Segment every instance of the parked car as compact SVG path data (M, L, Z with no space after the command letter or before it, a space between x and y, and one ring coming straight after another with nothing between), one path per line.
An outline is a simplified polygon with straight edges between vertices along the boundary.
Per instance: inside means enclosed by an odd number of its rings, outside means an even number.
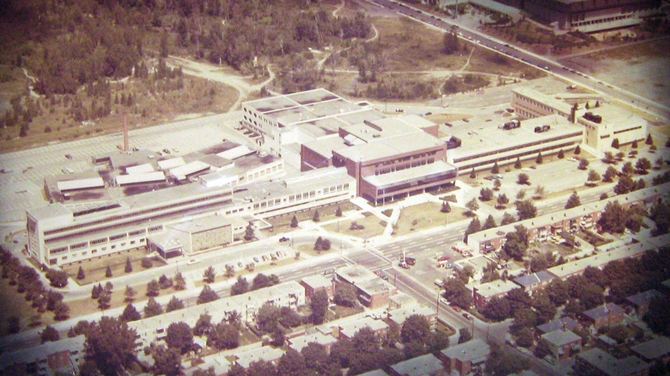
M279 238L279 242L286 242L290 240L288 237L282 236L283 237Z

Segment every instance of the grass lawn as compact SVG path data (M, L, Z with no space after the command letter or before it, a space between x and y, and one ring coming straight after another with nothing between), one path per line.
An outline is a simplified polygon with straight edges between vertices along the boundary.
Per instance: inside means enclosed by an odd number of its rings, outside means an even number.
M363 212L364 218L355 220L353 221L348 219L329 224L323 227L329 231L359 237L365 239L380 235L382 234L386 225L386 222L380 220L371 213ZM364 227L361 229L352 229L351 227L352 221Z
M364 311L364 309L360 304L355 307L347 307L336 305L334 310L329 309L326 314L325 322L327 322L350 316Z
M97 283L103 281L108 278L105 275L107 266L110 266L112 270L112 276L118 276L140 272L146 269L141 266L141 260L148 255L143 247L124 252L105 256L63 266L63 270L71 277L77 281L80 285L84 285L92 283ZM130 273L125 273L126 260L130 256L133 271ZM165 265L164 261L158 258L152 258L153 267ZM80 266L84 269L85 277L83 280L77 280L78 271Z
M344 212L357 209L357 207L348 201L342 202L328 205L313 209L299 211L282 215L266 218L265 220L273 226L273 230L269 231L263 230L267 233L280 233L294 230L289 226L294 215L299 221L312 220L314 215L314 211L318 209L320 221L326 221L330 219L336 218L335 213L338 207Z
M451 212L447 213L440 212L441 205L431 202L412 206L402 209L400 216L395 229L394 234L399 236L407 234L414 231L418 231L429 228L467 219L464 209L457 207L451 207Z
M0 299L3 309L0 310L0 336L4 336L8 334L8 324L7 319L12 316L17 316L20 320L20 331L29 329L33 316L40 315L36 310L31 307L31 302L25 300L25 295L17 292L16 285L12 286L9 285L9 279L0 279ZM41 325L47 325L54 322L52 313L47 311L40 316Z

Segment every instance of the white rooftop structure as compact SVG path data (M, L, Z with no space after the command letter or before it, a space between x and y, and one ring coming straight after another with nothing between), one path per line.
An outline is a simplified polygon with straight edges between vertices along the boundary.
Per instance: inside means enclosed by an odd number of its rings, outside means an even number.
M476 364L485 362L490 353L490 348L487 343L479 339L474 339L467 342L449 347L441 351L442 354L451 359L457 359L462 362L469 362Z
M255 361L262 361L273 362L279 359L284 354L284 350L280 348L276 348L268 346L262 346L262 347L250 349L236 354L237 360L235 362L244 368L248 368L251 363Z
M120 175L116 176L115 180L117 185L120 186L132 184L148 183L152 183L156 182L165 181L165 176L163 171L153 171L146 173L141 173L137 172L135 173L124 175Z
M84 354L85 335L64 338L57 341L49 341L39 345L10 352L5 352L0 355L0 372L13 364L26 364L39 363L46 360L53 355L65 352L69 352L70 359L77 363L77 360L82 359ZM38 366L38 374L48 374L42 372L44 364Z
M170 174L179 180L184 180L190 175L210 169L210 165L201 161L193 161L181 166L173 168L169 170Z
M400 326L412 315L417 315L429 318L436 314L435 310L426 306L422 305L413 305L396 309L389 312L388 317L391 321Z
M626 244L608 251L599 253L595 255L569 262L549 268L547 271L560 278L564 278L576 273L580 273L589 266L599 268L612 261L635 256L643 252L647 249L643 243L634 243L632 244Z
M429 353L394 364L390 367L393 373L402 376L433 376L438 375L444 370L443 363L436 357L433 354Z
M358 317L353 320L347 320L344 322L340 323L340 333L348 338L352 338L358 331L366 327L371 329L376 332L378 331L387 329L388 325L383 320L379 320L368 317L358 318Z
M127 174L149 173L154 171L154 166L150 163L146 163L142 164L130 167L126 167L125 170Z
M509 280L497 280L477 285L473 285L472 289L476 289L478 295L488 299L489 298L503 294L504 294L516 288L519 288L519 286Z
M320 274L316 274L302 278L302 283L310 287L315 290L321 288L330 288L332 285L332 280Z
M182 157L174 157L176 158L172 158L159 161L157 163L160 169L165 170L169 170L174 168L177 167L185 165L186 163Z
M255 153L255 151L249 148L245 145L239 145L235 147L216 154L218 156L230 160L234 160L243 156Z
M71 180L58 181L57 186L58 190L62 192L74 190L100 188L104 187L104 180L100 177L96 177L92 178L87 178Z
M327 335L317 331L312 334L307 334L289 339L289 347L299 352L310 343L316 343L324 346L328 346L334 344L338 340L331 335Z
M555 346L560 347L572 343L576 341L581 341L581 337L569 330L558 329L544 334L541 337L542 339Z

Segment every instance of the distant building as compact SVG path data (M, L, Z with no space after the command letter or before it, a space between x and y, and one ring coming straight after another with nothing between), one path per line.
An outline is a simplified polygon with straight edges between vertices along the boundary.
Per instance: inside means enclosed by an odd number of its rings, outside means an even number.
M485 363L490 353L490 348L487 343L479 339L475 339L464 343L450 346L440 352L440 356L446 366L446 370L451 374L455 374L463 376L478 372L483 372Z
M234 363L239 365L244 368L248 368L250 364L256 361L264 361L272 363L276 363L281 357L284 353L284 349L267 346L261 346L237 353L236 354Z
M53 376L67 374L79 374L79 365L85 355L84 351L85 339L84 335L80 335L72 338L66 338L51 342L46 342L40 345L24 349L9 352L5 352L0 355L0 373L9 375L15 372L18 374L25 374L19 370L24 369L26 374L45 376Z
M538 272L514 278L513 281L522 288L526 291L531 292L537 288L545 286L555 278L555 276L544 270Z
M576 356L576 361L574 367L576 374L585 374L603 376L648 376L650 365L636 356L630 356L620 359L614 357L608 353L598 348L594 348L580 353Z
M360 330L364 328L369 328L376 334L379 336L383 335L388 330L389 326L385 321L369 317L346 319L338 324L339 337L341 339L347 338L351 339Z
M304 348L311 343L315 343L321 345L325 348L327 353L330 353L331 348L333 344L337 342L337 339L333 336L324 334L319 332L316 332L312 334L307 334L287 339L289 347L299 352Z
M644 291L627 297L625 302L634 308L638 316L639 317L643 317L647 312L650 304L652 300L656 299L665 298L667 299L666 295L654 289Z
M646 18L659 14L661 0L612 0L608 1L580 0L497 0L495 1L522 9L536 19L544 23L555 25L558 29L591 33L625 28L638 25Z
M659 361L667 365L670 364L670 338L663 336L658 336L658 337L631 347L631 351L646 361L651 362Z
M442 362L432 354L426 354L391 365L389 368L391 375L396 376L435 376L443 374L444 368Z
M372 308L376 308L387 305L389 301L389 296L396 291L395 287L380 278L369 270L359 265L352 265L350 266L342 267L335 270L335 274L334 281L340 283L346 283L355 287L357 291L359 300L365 305Z
M579 322L567 316L566 316L559 319L553 320L547 323L537 326L536 328L540 335L548 333L556 330L563 329L573 331L582 327Z
M619 306L613 303L605 303L607 304L600 305L594 308L583 312L581 315L589 324L594 326L595 329L599 329L603 327L615 326L620 324L623 322L625 315L625 311Z
M329 298L332 298L333 294L333 283L332 279L331 279L319 274L319 275L308 276L302 279L300 283L305 289L306 297L309 302L311 299L318 290L323 289L327 293Z
M562 329L558 329L542 335L541 340L545 342L554 359L556 362L570 358L573 354L577 353L581 350L582 340L580 336L569 330Z
M423 305L417 304L392 310L388 312L388 320L401 327L406 320L411 316L416 315L426 318L430 325L434 327L436 320L436 311L433 309Z
M479 310L483 309L491 298L496 297L500 297L506 294L510 291L520 286L508 280L496 280L490 282L472 286L471 288L473 293L473 300L475 307Z

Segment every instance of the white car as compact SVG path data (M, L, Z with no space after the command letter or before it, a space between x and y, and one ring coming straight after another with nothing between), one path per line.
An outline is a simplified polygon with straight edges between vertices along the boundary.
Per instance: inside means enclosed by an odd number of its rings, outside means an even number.
M200 260L196 259L189 259L187 263L189 265L196 264L200 262Z

